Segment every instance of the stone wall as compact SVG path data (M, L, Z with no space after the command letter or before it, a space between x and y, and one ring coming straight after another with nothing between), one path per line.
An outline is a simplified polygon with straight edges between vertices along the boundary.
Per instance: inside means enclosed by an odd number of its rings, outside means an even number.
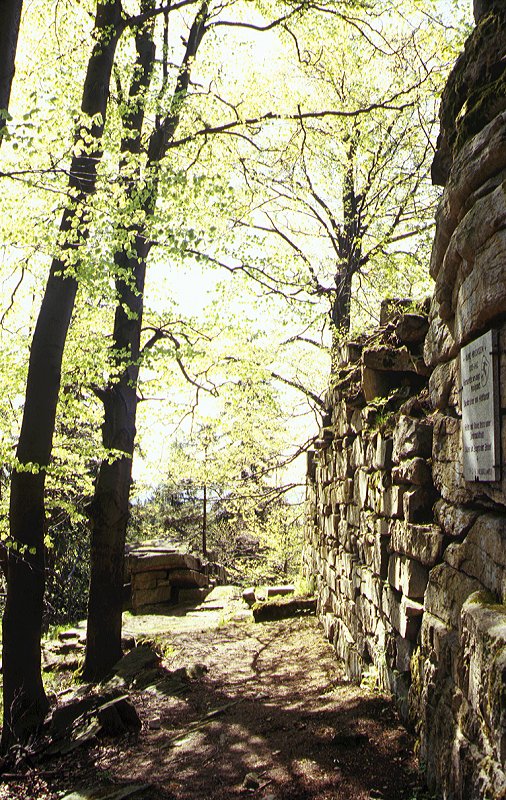
M327 400L328 411L308 467L309 524L305 552L306 574L316 576L320 617L351 678L358 679L374 666L380 685L395 694L403 717L411 722L418 736L420 760L430 786L447 798L479 800L506 797L506 312L506 91L506 10L503 3L481 1L474 6L478 24L452 74L442 100L440 145L434 164L434 178L444 186L430 268L436 284L426 324L422 315L384 307L382 327L367 339L346 346ZM499 339L501 475L495 482L465 481L463 471L460 354L462 347L493 328Z
M317 576L320 615L326 632L346 666L349 676L358 680L372 665L378 672L381 686L397 695L407 719L411 659L419 634L429 569L441 560L445 540L439 525L434 522L432 508L436 498L431 469L433 421L430 415L428 386L429 374L421 356L428 325L426 315L419 313L399 313L385 304L382 314L384 325L369 337L343 347L336 380L327 397L328 413L308 465L309 524L304 557L308 576Z

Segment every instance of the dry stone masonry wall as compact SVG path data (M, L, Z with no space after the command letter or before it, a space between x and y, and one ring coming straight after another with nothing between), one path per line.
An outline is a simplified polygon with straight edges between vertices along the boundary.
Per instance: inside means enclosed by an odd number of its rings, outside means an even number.
M385 303L380 330L344 348L327 400L328 412L308 464L309 523L304 557L307 575L316 577L321 621L351 677L358 679L374 668L381 686L396 695L403 716L417 730L420 758L430 786L446 798L488 800L506 797L506 106L506 4L482 0L475 4L476 28L454 70L443 95L439 148L433 170L435 181L444 184L430 269L436 285L428 314ZM497 401L487 420L478 406L463 409L461 364L481 351L482 336L490 334L493 347L484 354L497 372L497 382L483 374ZM463 427L479 465L494 451L486 436L495 428L496 438L492 480L476 480L464 471Z
M384 325L367 339L344 346L336 382L327 395L328 415L308 464L309 525L305 553L307 576L317 576L320 613L325 629L352 678L359 680L372 664L378 672L381 685L395 693L403 705L406 718L411 659L419 635L429 571L442 557L444 535L433 519L433 505L436 498L431 469L433 423L429 412L428 371L421 356L428 325L426 315L419 313L400 314L386 304L382 312Z

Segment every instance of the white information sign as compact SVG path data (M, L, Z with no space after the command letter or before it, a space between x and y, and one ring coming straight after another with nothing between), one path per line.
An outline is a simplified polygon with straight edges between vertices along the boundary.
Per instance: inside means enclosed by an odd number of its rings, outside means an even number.
M498 361L497 332L491 330L462 348L461 354L463 463L465 481L500 481L500 443Z

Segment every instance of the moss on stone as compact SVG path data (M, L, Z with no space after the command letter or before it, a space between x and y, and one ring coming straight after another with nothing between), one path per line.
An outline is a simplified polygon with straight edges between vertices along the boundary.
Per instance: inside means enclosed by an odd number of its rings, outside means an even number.
M454 151L458 152L466 142L482 130L485 125L506 108L506 70L497 80L474 91L469 97L465 105L465 113L461 115L456 124L457 130Z

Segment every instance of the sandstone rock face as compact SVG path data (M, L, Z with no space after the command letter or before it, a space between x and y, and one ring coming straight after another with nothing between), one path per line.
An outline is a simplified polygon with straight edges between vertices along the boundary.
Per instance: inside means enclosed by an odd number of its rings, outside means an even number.
M417 457L424 458L430 457L432 452L432 423L428 420L421 420L415 419L402 415L398 420L397 424L394 431L393 444L393 461L398 464L404 459L412 459Z
M448 178L452 163L463 144L479 132L484 125L506 108L506 98L504 90L504 54L506 42L506 10L501 0L476 0L474 9L477 26L467 41L464 52L457 61L443 92L440 113L441 125L437 151L432 170L433 183L444 185Z

